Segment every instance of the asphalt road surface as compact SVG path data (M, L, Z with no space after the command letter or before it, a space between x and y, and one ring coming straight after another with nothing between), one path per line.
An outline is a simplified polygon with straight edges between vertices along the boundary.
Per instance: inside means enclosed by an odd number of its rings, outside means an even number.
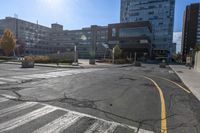
M200 133L200 103L195 97L170 68L161 69L158 65L150 64L145 64L141 67L127 66L124 67L116 66L109 68L77 69L61 69L40 67L36 67L32 69L21 69L19 65L0 64L0 132L13 133L28 133L32 132L37 133L53 133L57 132L68 133L155 133Z

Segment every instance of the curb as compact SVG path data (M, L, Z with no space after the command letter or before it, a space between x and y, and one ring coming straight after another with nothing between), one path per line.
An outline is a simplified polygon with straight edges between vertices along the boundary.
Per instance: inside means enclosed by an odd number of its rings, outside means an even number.
M179 76L178 72L175 71L174 69L169 65L170 69L172 69L173 71L179 78L183 84L184 83L185 86L192 92L191 89L188 87L188 85L186 85L186 83L182 80L182 78ZM193 93L192 94L193 94Z
M72 68L77 69L81 69L85 68L83 67L79 66L81 67L67 66L57 66L59 67L55 66L51 66L39 64L35 63L35 66L45 67L58 68ZM9 64L22 65L20 63L14 62L1 62L4 64Z
M179 78L186 87L190 90L191 94L193 94L200 102L200 100L193 92L191 88L191 87L188 86L179 75L177 71L175 71L169 64L169 66Z
M67 68L76 69L80 69L95 68L109 68L112 66L51 66L39 64L35 63L35 66L43 67L56 68ZM0 62L1 63L5 64L9 64L22 65L20 63L16 62Z

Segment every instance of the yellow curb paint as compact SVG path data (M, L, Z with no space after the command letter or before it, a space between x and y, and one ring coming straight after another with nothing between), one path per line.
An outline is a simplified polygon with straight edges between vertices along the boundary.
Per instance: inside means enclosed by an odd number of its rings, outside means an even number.
M161 133L167 133L167 124L166 109L164 96L162 90L156 82L152 79L148 77L145 76L143 77L151 81L156 87L160 95L161 105Z
M152 76L158 78L165 80L174 84L185 91L186 92L190 94L191 92L187 89L177 83L166 78L156 76Z

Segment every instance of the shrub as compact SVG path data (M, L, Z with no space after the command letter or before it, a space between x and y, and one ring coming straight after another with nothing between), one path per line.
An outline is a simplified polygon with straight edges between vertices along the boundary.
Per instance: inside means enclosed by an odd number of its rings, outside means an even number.
M115 59L115 64L122 64L133 63L125 59ZM113 63L113 60L111 59L104 59L103 62L108 63Z
M121 50L119 45L116 45L114 48L114 53L115 59L120 59L122 55L122 50Z
M115 59L115 64L124 64L128 63L128 61L124 59L117 59L116 61Z
M0 60L6 60L4 61L12 60L12 57L2 56L0 56Z
M29 61L33 61L37 63L48 63L50 60L48 56L25 56L25 60Z
M24 56L25 60L30 61L34 61L36 63L71 63L74 61L71 59L62 59L64 58L60 59L52 58L48 56L25 56L25 58Z

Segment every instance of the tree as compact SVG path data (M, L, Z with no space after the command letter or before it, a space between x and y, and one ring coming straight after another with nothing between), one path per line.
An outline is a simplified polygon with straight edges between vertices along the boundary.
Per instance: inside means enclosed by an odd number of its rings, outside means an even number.
M11 52L15 51L14 50L16 45L16 41L11 30L7 29L5 30L0 42L1 47L4 51L7 57Z
M175 54L172 55L173 60L177 62L181 62L182 60L182 55L179 51L179 53Z
M200 51L200 44L197 44L194 48L195 53L196 52Z
M120 49L119 45L116 45L114 48L114 55L115 59L117 59L121 58L122 52L121 47Z

